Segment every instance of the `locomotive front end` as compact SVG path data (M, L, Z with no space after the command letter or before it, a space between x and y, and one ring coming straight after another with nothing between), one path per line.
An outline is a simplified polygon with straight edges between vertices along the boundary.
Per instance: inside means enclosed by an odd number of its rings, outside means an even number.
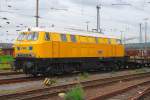
M35 62L37 58L38 60L40 50L39 46L40 42L40 32L32 31L25 31L27 32L23 32L19 33L19 35L14 45L15 49L15 70L23 70L23 72L27 74L30 73L35 74L33 73L32 73L35 68L34 67L36 63Z

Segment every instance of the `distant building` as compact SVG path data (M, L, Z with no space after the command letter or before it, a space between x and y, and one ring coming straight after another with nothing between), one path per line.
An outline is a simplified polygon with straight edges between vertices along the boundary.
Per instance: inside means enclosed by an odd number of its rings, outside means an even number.
M11 43L0 43L0 47L1 49L4 48L13 48L13 44Z
M14 55L14 51L13 44L11 43L0 43L0 52L1 50L0 55L9 55L13 56Z

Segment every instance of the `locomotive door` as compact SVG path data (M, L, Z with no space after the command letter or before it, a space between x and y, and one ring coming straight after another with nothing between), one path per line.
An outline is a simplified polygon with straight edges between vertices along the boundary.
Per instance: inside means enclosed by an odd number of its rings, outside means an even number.
M112 56L115 57L116 55L116 46L114 44L112 47Z
M53 58L58 58L59 56L59 42L54 42L53 40L52 44L52 48L53 48L52 52Z

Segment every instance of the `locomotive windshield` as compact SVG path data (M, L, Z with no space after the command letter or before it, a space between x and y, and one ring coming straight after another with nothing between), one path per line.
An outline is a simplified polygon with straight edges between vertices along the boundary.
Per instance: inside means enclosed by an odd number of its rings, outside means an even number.
M20 41L25 40L30 40L34 41L38 39L38 33L37 32L27 33L23 32L22 34L21 32L17 39L18 40Z
M20 40L25 40L25 39L27 35L26 33L20 33L20 34L17 39L17 40L22 41Z
M36 32L32 33L31 33L27 35L27 40L33 40L34 41L38 39L38 33Z

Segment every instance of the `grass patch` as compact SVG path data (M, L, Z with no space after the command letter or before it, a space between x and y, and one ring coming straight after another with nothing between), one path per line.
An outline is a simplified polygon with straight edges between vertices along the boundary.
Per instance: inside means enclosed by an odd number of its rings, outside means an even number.
M83 80L88 78L89 77L89 73L85 72L84 73L80 73L79 76L80 79Z
M0 58L0 63L9 63L14 61L14 58L12 56L6 55L1 55Z
M145 68L141 68L143 69L137 69L136 68L135 73L143 73L147 72L147 69Z
M0 64L0 70L7 70L11 69L11 65L9 64Z
M84 100L84 93L83 88L79 85L77 86L75 86L75 87L71 89L66 93L65 100Z
M117 73L114 71L109 72L112 74L113 74Z
M18 92L15 90L0 90L0 95L2 93L7 94L14 93Z
M12 56L6 55L0 55L0 70L7 70L11 69L11 65L8 63L10 63L14 62L14 58Z

